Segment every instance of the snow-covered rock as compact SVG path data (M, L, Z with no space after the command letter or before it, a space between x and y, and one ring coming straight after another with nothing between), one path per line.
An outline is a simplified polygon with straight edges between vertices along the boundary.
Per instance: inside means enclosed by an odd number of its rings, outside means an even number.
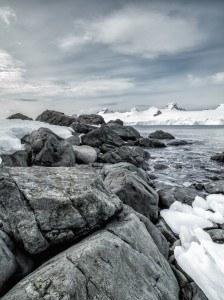
M216 109L217 110L224 110L224 104L220 104Z
M5 154L12 154L15 152L23 149L21 142L21 138L32 133L35 130L37 130L42 127L48 128L54 132L54 133L63 138L68 138L73 135L71 133L72 129L67 127L52 125L45 123L36 121L18 120L10 120L0 120L0 155Z
M172 102L170 103L169 103L165 106L165 110L176 110L183 111L184 109L179 106L178 103Z

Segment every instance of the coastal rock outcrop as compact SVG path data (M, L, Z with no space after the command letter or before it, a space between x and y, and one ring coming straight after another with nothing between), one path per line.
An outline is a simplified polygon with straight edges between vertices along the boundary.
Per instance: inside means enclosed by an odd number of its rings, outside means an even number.
M102 116L95 114L82 114L84 115L80 115L77 120L82 124L93 125L98 125L105 124L104 118Z
M64 126L69 126L74 122L76 121L76 118L69 116L68 116L63 113L56 111L50 110L46 110L36 118L36 121L39 121L55 125Z
M155 132L151 133L150 133L148 137L152 139L175 139L175 137L171 134L167 132L165 132L161 130L156 130Z
M18 113L14 114L8 117L7 119L17 119L24 120L28 120L32 121L33 119L21 113Z
M224 152L223 152L219 154L217 154L211 157L211 159L217 161L218 162L222 162L223 164L224 160Z
M123 203L128 205L132 207L136 211L144 215L153 221L156 221L158 217L158 207L159 197L156 191L150 186L141 178L130 171L126 169L115 169L107 172L107 174L104 181L105 185L109 188L121 199Z
M146 138L141 138L137 140L135 144L141 147L150 148L162 148L166 147L165 143L162 142L154 139Z
M28 154L29 158L29 165L48 166L74 166L75 162L75 154L72 146L70 143L58 136L50 130L46 128L40 128L39 130L33 131L30 135L23 137L22 141L26 146L26 150Z
M2 163L4 166L13 167L24 167L28 166L28 155L26 151L24 150L18 150L20 151L16 151L14 154L10 155L1 155Z
M0 213L0 219L2 223L2 230L6 233L30 254L35 254L40 253L53 245L63 244L69 241L74 240L90 232L94 229L98 229L103 223L120 211L122 207L122 203L119 198L107 189L92 168L87 166L79 166L71 168L47 168L43 167L21 168L1 168L0 180L1 184Z
M135 147L131 148L127 146L121 146L123 147L116 148L105 153L99 155L99 159L101 162L114 164L116 163L123 162L127 162L132 164L138 167L140 167L144 169L148 169L148 165L146 161L149 159L150 155L147 151L144 150L140 147Z
M124 212L102 230L98 231L50 260L34 272L21 281L2 298L2 300L24 299L22 300L35 299L109 299L119 300L122 299L148 299L157 300L162 299L171 300L175 300L179 299L179 288L175 277L168 263L164 257L159 251L152 239L145 226L134 213L128 213Z
M140 134L136 129L131 126L127 126L121 125L117 123L108 123L106 126L110 127L113 131L121 137L124 141L133 140L138 140L136 139L140 138Z

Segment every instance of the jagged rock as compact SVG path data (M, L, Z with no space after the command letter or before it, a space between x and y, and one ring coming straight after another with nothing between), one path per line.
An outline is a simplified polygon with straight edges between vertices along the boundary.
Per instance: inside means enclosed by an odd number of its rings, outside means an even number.
M222 162L223 164L224 160L224 151L223 153L217 154L211 157L211 160L214 160L218 162Z
M84 134L88 133L93 130L97 128L96 127L89 125L80 123L81 122L77 121L74 122L69 126L73 128L76 133Z
M92 147L85 145L81 145L83 146L73 146L73 147L75 154L77 162L84 163L84 164L88 164L96 162L97 158L97 151Z
M205 193L199 191L194 188L189 187L177 186L172 186L167 184L163 182L155 182L154 185L155 190L156 190L159 195L159 206L162 208L169 208L171 204L172 204L176 201L177 201L191 205L197 195L198 196L205 197Z
M157 222L156 226L166 239L168 242L173 243L177 241L178 239L177 235L176 237L175 235L165 222L163 219L160 219L158 223Z
M47 166L55 166L53 167L62 166L75 166L75 154L73 148L71 144L65 141L50 130L46 128L40 128L39 130L33 131L30 135L26 136L21 141L26 144L27 152L28 152L29 160L30 165Z
M197 283L192 282L188 284L182 289L181 288L180 295L180 300L208 300L208 299L202 291L196 284Z
M3 225L2 230L19 243L21 247L31 254L41 253L46 249L53 245L64 244L68 241L76 239L94 229L98 228L111 217L120 211L122 207L122 203L117 196L111 193L104 185L92 168L87 166L79 166L72 168L47 168L43 167L21 168L11 168L1 169L0 176L0 190L1 194L0 203L0 219Z
M149 138L154 139L175 139L175 138L172 134L165 132L161 130L156 130L156 131L150 134L149 133Z
M1 155L2 160L2 164L5 166L14 167L24 167L28 166L28 155L26 151L22 150L20 150L11 155Z
M145 181L128 170L124 169L117 169L108 171L104 181L105 185L109 188L121 199L123 203L128 205L132 207L136 211L144 215L153 221L156 221L158 217L158 203L159 199L158 195L153 188L148 185Z
M141 138L136 141L136 145L147 148L162 148L167 146L164 143L157 140L146 138Z
M117 120L110 120L107 124L115 123L116 124L123 125L123 121L119 119L115 119Z
M79 134L73 133L73 135L65 140L67 142L73 146L79 146L80 144L80 138Z
M104 118L102 116L95 114L83 114L78 117L78 121L82 124L96 125L105 124Z
M139 137L140 139L140 134L136 129L131 126L126 126L120 125L116 123L108 123L107 126L109 127L125 141L132 140L136 141Z
M51 110L46 110L40 115L36 118L36 121L39 121L55 125L64 126L69 126L74 122L76 121L76 118L69 116L68 116L63 113Z
M170 142L166 145L171 146L177 146L190 145L193 143L185 140L176 140L171 142Z
M14 114L8 117L7 119L14 119L29 120L33 120L33 119L27 116L20 113L15 113L17 114Z
M146 151L145 152L142 148L138 147L131 148L127 146L123 146L99 155L99 159L101 162L115 164L121 162L128 162L138 167L140 167L144 169L148 169L148 165L146 162L149 158L150 154Z
M19 248L16 248L14 244L8 235L1 230L0 231L0 296L5 291L11 286L11 282L15 282L15 280L23 277L29 273L33 269L33 264L30 258L26 256Z
M53 258L34 272L25 278L20 282L1 299L6 300L21 299L25 300L36 299L72 299L76 300L87 299L109 299L118 300L125 299L178 300L179 288L175 277L166 259L161 255L145 227L135 214L124 214L109 224L103 229L92 235Z
M103 145L104 144L106 144L118 147L122 146L124 143L124 141L111 129L107 126L103 126L100 128L96 128L98 129L93 130L85 135L83 139L83 144L85 144L94 147L99 147Z
M120 162L122 163L112 164L104 164L103 169L102 167L102 172L105 177L109 171L120 170L125 169L130 171L136 175L137 176L144 180L147 184L152 185L152 183L151 179L149 175L146 171L141 168L139 168L134 165L130 163L124 162Z

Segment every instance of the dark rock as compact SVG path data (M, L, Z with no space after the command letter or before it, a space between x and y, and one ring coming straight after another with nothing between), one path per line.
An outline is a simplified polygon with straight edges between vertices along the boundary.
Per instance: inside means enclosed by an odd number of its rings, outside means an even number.
M179 146L190 145L193 143L185 140L176 140L171 142L170 142L166 145L171 146Z
M122 208L122 203L117 196L111 193L104 185L92 168L87 166L80 166L72 168L46 168L42 167L22 168L13 168L1 169L0 178L0 187L1 191L0 206L0 218L3 224L2 230L6 233L30 254L35 254L40 253L54 245L54 249L59 245L78 238L98 228L111 217L118 213Z
M211 230L207 230L207 232L215 243L224 244L224 230L222 229L209 229Z
M157 164L153 164L155 165L153 166L155 170L163 170L168 168L168 166L162 163L155 163Z
M73 146L73 147L75 154L77 162L81 163L88 164L96 162L97 158L97 151L92 147L85 145L81 145L83 146Z
M78 117L78 121L82 124L96 125L105 124L104 118L102 116L95 114L83 114Z
M146 138L141 138L136 141L136 145L147 148L162 148L167 146L162 142L152 139Z
M126 126L120 125L116 123L108 123L110 124L105 125L109 127L125 141L132 140L136 141L139 137L140 139L140 134L136 129L131 126Z
M107 124L115 123L121 125L123 125L123 121L119 119L115 119L117 120L110 120Z
M22 141L24 143L26 143L26 146L29 157L29 161L30 165L47 166L74 166L75 162L75 154L73 148L70 143L65 141L50 130L46 128L41 128L38 130L33 132L29 135L24 137Z
M161 130L156 130L156 131L150 134L149 133L149 138L154 139L175 139L175 137L169 133L165 132Z
M118 147L122 146L124 143L122 139L111 129L107 126L103 126L100 128L96 128L98 129L93 130L85 135L83 139L83 144L85 144L94 147L98 147L98 148L104 144L110 145Z
M15 245L7 234L0 230L0 295L6 291L10 287L12 283L28 274L32 270L33 264L30 258L26 256L22 251L15 247Z
M65 140L65 141L73 146L79 146L80 144L80 139L79 134L77 134L73 133L73 135Z
M123 203L128 205L132 207L136 211L144 215L153 221L156 221L158 217L158 203L159 199L158 195L152 187L148 185L145 181L128 170L122 169L118 170L110 170L105 177L104 184L111 190L121 199Z
M208 300L208 299L202 291L196 284L197 283L192 282L188 284L182 289L181 288L180 295L180 300Z
M205 183L204 186L205 191L210 194L224 193L224 186L222 182L208 182L210 183Z
M22 150L20 150L11 155L1 155L2 160L2 164L5 166L14 167L24 167L28 166L28 155L26 151Z
M144 180L147 184L152 185L152 182L150 177L148 173L144 170L135 166L135 165L125 162L119 162L121 163L113 164L104 164L102 171L103 175L105 176L107 175L109 171L120 170L128 170L135 174L137 176Z
M159 196L159 204L161 208L169 208L175 201L179 201L179 202L191 205L197 195L198 196L205 197L205 193L199 191L193 188L189 187L184 187L167 185L166 183L159 182L155 182L154 185L155 190L158 192Z
M55 125L62 126L69 126L74 122L76 121L76 118L69 116L68 116L63 113L51 110L46 110L40 115L36 118L36 121L39 121Z
M20 282L1 299L6 300L21 299L25 300L32 299L72 299L76 300L87 299L111 299L115 300L128 299L155 299L178 300L179 288L175 277L168 263L158 250L146 228L135 214L124 214L109 224L103 229L92 235L53 258L34 272L25 278Z
M101 146L100 147L99 151L103 153L105 153L109 151L112 151L116 149L116 146L114 145L108 144L104 144Z
M223 164L224 160L224 151L223 153L217 154L211 157L211 160L214 160L218 162L222 162Z
M20 113L15 113L17 114L14 114L8 117L7 119L14 119L29 120L33 120L33 119L27 116Z
M182 272L175 267L176 266L171 265L171 267L173 271L175 276L176 276L178 283L180 287L180 288L184 288L189 282L188 280Z
M145 226L147 230L152 238L154 242L158 248L161 254L168 260L169 252L169 246L166 239L160 231L148 218L141 214L130 208L131 210L139 219Z
M163 219L160 219L158 223L157 222L156 226L166 239L168 242L173 243L177 241L178 239L178 237L176 236L165 222Z
M96 127L89 125L80 123L81 122L77 121L74 122L69 126L73 128L76 133L84 134L88 133L93 130L97 128Z
M99 154L99 159L101 162L115 164L121 162L128 162L138 167L140 167L144 169L144 170L148 169L148 165L145 161L149 159L148 158L149 153L143 150L142 148L138 147L131 148L127 146L123 146L110 151L109 151L104 154Z

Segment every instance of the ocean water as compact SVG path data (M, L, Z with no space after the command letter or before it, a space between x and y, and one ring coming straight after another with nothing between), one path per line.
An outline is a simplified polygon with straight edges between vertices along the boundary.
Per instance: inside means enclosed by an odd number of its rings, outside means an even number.
M151 170L160 178L167 181L183 184L185 182L208 182L218 180L224 181L224 164L213 161L209 158L213 155L224 151L224 126L142 126L134 126L140 133L143 137L147 137L148 135L156 130L163 130L174 135L176 139L182 139L193 142L193 145L177 146L171 146L164 148L158 148L148 149L151 155L149 162ZM166 164L169 168L162 170L154 170L153 166L156 162ZM166 139L165 143L170 142Z

